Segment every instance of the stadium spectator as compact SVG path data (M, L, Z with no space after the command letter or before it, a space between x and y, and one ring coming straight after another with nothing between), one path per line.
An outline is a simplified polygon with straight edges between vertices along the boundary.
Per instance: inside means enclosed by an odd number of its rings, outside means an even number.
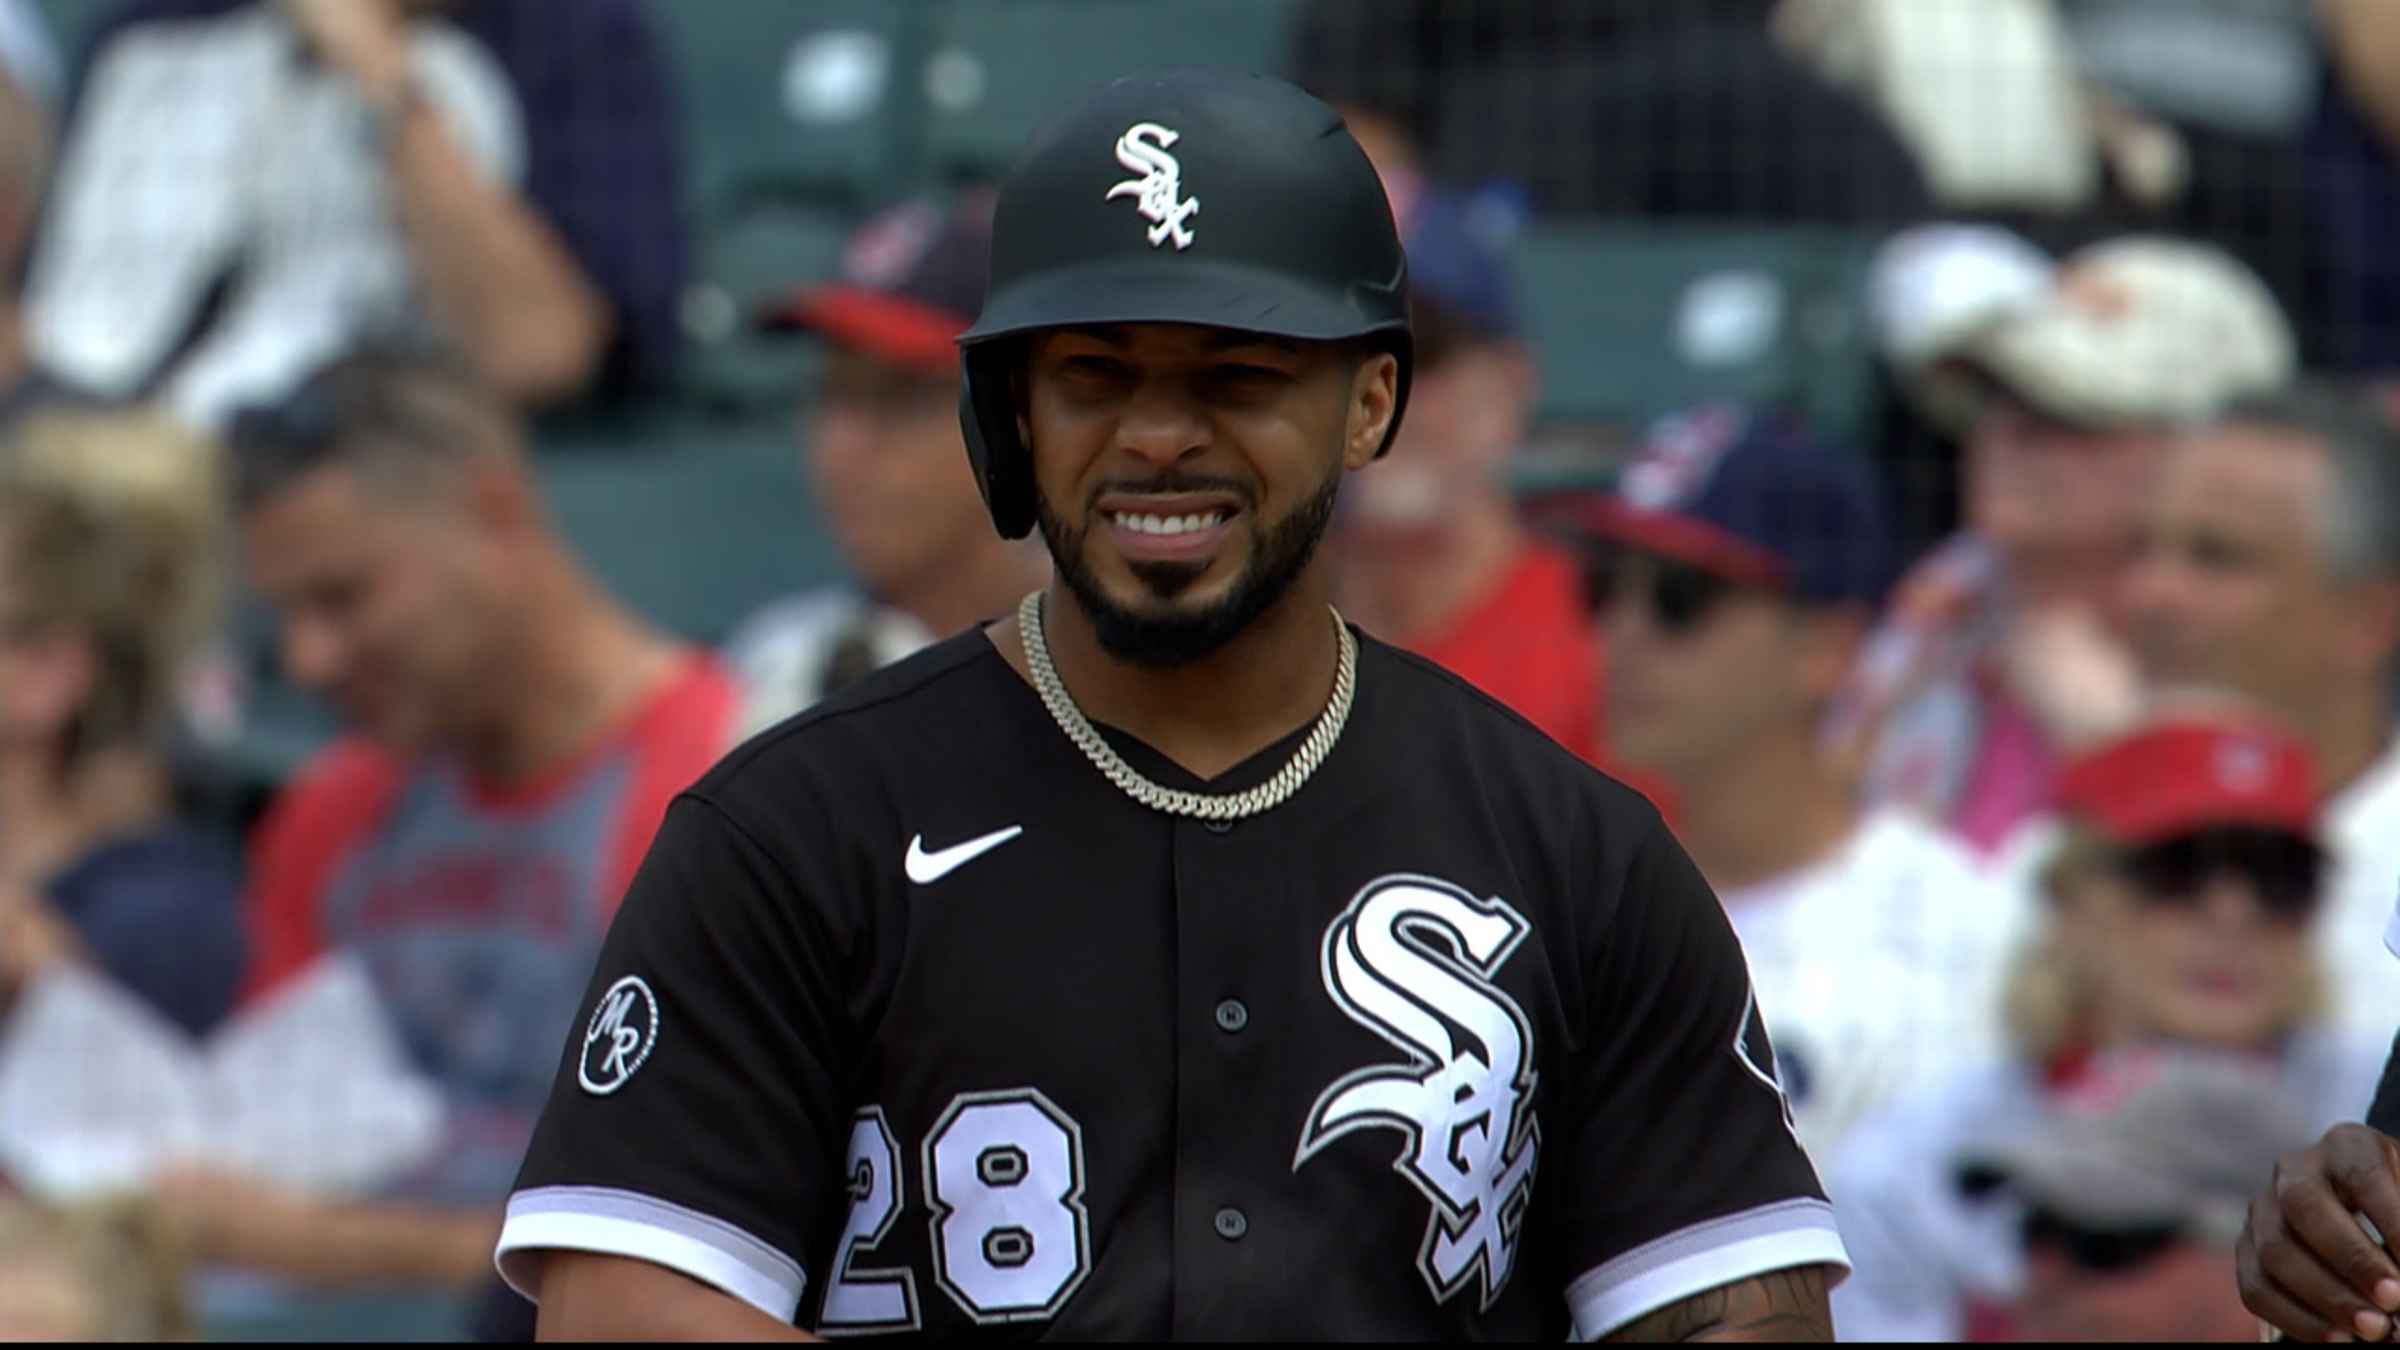
M2313 249L2323 273L2319 280L2329 369L2386 378L2400 374L2400 261L2389 245L2400 225L2400 28L2380 0L2317 0L2327 67L2304 144L2308 199L2305 217L2314 227Z
M0 430L0 1002L49 961L85 959L189 1033L205 1033L231 1009L245 961L238 905L240 867L234 847L179 822L168 752L180 671L215 622L222 529L215 452L164 421L140 415L44 410Z
M1746 951L1803 1142L1822 1155L1862 1116L1930 1071L1997 1051L1997 1000L2011 917L1962 851L1931 827L1891 808L1864 812L1821 741L1824 712L1856 653L1890 569L1884 514L1863 464L1766 419L1710 408L1657 430L1610 498L1541 504L1542 515L1591 539L1611 666L1607 688L1610 761L1663 779L1679 804L1678 835L1722 901Z
M162 1184L165 1203L206 1261L325 1287L378 1285L468 1292L492 1284L490 1257L506 1192L545 1096L607 923L667 804L726 748L739 696L712 658L667 642L599 591L545 519L518 426L506 407L455 366L402 351L369 349L332 363L285 404L246 411L233 422L233 481L246 564L261 593L279 610L284 661L294 678L332 702L358 734L326 750L271 809L254 842L247 910L255 944L248 991L262 995L334 950L363 961L417 1067L444 1087L449 1116L445 1145L421 1172L364 1201L291 1194L244 1179L188 1172Z
M2394 910L2394 879L2400 876L2400 749L2390 691L2400 668L2400 435L2366 398L2326 388L2303 388L2239 405L2219 424L2185 438L2167 459L2126 589L2131 633L2145 676L2160 683L2204 683L2236 690L2258 701L2308 743L2328 789L2322 826L2336 865L2321 935L2341 1014L2359 1032L2383 1039L2400 1020L2400 988L2380 940Z
M119 9L91 40L75 82L52 203L36 245L28 292L29 337L38 362L72 384L112 398L158 394L187 418L215 427L232 407L277 396L361 335L415 325L459 347L491 386L530 406L648 384L661 373L675 343L682 256L675 109L644 8L625 0L138 0Z
M806 464L823 516L854 576L854 585L832 586L775 603L745 623L727 644L728 659L745 687L744 735L778 722L857 678L977 622L1005 614L1046 576L1046 561L1036 545L1001 539L992 528L962 442L958 417L959 363L954 340L980 308L988 262L992 197L978 192L947 206L922 199L894 207L870 221L849 241L838 280L803 289L773 305L762 318L770 329L817 333L828 346L823 375L803 411Z
M1354 622L1459 674L1585 758L1597 758L1596 642L1571 554L1535 536L1520 520L1505 471L1525 439L1537 404L1539 374L1523 339L1516 296L1500 249L1511 222L1464 196L1421 196L1402 228L1410 269L1417 359L1406 417L1391 454L1343 494L1334 541L1340 608Z
M1439 0L1312 0L1296 14L1289 51L1292 79L1339 107L1390 182L1396 165L1460 184L1514 182L1549 212L1659 217L1888 223L1920 218L1931 206L1917 163L1877 111L1780 49L1768 31L1776 0L1581 0L1462 6ZM1760 147L1806 146L1807 154L1760 153Z
M2169 702L2148 724L2069 763L2058 790L2067 830L2042 871L2042 932L2016 956L2006 1002L2010 1057L1929 1085L1858 1128L1824 1173L1854 1259L1854 1274L1833 1297L1844 1336L1864 1340L1958 1340L1978 1322L1978 1311L2013 1306L2030 1290L2020 1246L2025 1210L2009 1193L1978 1188L1961 1170L1994 1135L2029 1128L2110 1084L2112 1057L2168 1046L2242 1054L2256 1063L2255 1095L2287 1103L2300 1116L2302 1137L2356 1112L2376 1081L2379 1043L2347 1040L2320 1010L2321 972L2310 941L2323 904L2323 860L2314 818L2317 783L2306 746L2218 699Z
M2056 757L2123 728L2136 713L2139 681L2120 631L2119 590L2160 456L2177 429L2206 419L2237 398L2274 389L2293 373L2293 339L2271 296L2242 265L2211 248L2134 236L2071 255L2030 304L2005 284L1957 308L1950 277L1930 285L1920 302L1938 313L1906 355L1921 398L1965 435L1967 530L1920 563L1903 582L1843 704L1840 739L1864 760L1871 797L1914 806L1944 821L1981 855L1995 852L2021 824L2046 807Z

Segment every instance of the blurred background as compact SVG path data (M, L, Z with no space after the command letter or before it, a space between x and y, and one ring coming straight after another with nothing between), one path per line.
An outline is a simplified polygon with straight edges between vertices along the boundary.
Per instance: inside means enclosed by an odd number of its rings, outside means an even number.
M1661 806L1743 936L1795 1111L1858 1263L1835 1303L1844 1336L1933 1340L2250 1339L2228 1255L2244 1198L2282 1152L2363 1111L2400 1013L2387 939L2400 873L2400 15L2372 0L0 0L0 1336L521 1339L531 1316L489 1273L499 1211L615 902L667 799L733 745L882 664L1007 609L1048 574L1040 549L993 537L959 447L953 338L979 305L992 186L1039 122L1117 74L1175 64L1277 73L1338 106L1385 179L1415 279L1417 386L1396 453L1350 482L1329 541L1348 618L1451 667Z

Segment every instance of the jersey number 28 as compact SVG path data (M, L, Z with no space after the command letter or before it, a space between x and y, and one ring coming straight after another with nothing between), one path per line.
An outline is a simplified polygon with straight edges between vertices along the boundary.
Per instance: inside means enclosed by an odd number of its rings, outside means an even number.
M922 1167L930 1215L935 1281L960 1308L980 1324L1042 1319L1054 1315L1085 1277L1091 1265L1088 1215L1083 1205L1084 1157L1080 1126L1036 1089L965 1093L953 1099L924 1141ZM901 1152L880 1108L869 1107L854 1122L847 1163L852 1205L836 1255L818 1330L829 1334L913 1330L920 1325L914 1275L906 1269L870 1269L857 1260L886 1237L905 1203Z

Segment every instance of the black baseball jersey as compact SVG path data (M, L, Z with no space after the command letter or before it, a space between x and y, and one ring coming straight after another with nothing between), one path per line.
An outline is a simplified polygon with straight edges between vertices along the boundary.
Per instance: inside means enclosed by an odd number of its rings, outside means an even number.
M1215 825L1143 807L1092 767L980 631L895 665L739 749L673 805L618 917L507 1213L501 1269L529 1295L526 1255L561 1247L648 1258L820 1332L1000 1330L1081 1338L1391 1338L1592 1336L1713 1286L1784 1267L1847 1261L1815 1174L1793 1135L1737 942L1713 895L1649 806L1440 668L1362 637L1355 704L1339 743L1297 795L1257 817ZM1292 755L1306 729L1206 783L1126 735L1107 733L1130 765L1164 786L1228 793L1265 781Z

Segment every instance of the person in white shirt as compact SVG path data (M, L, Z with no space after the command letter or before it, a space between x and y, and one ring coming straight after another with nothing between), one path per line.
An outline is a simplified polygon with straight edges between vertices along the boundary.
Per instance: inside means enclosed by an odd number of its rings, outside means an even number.
M1719 895L1744 946L1802 1141L1822 1157L1860 1117L1927 1074L1992 1053L2009 915L1962 850L1928 825L1896 809L1866 810L1820 738L1827 706L1849 671L1891 567L1886 519L1865 464L1758 414L1709 408L1661 425L1610 496L1537 502L1537 517L1586 544L1610 657L1606 717L1610 762L1662 780L1674 796L1676 832Z
M236 410L285 397L312 372L363 342L397 340L454 346L486 384L521 408L652 391L671 370L684 251L673 105L664 52L635 0L133 0L109 6L80 41L57 164L25 282L26 338L40 370L106 401L155 399L195 426L220 433Z
M807 471L825 519L854 581L776 601L742 624L727 644L727 657L745 691L740 735L762 731L858 678L979 621L1004 614L1047 577L1047 561L1038 546L1004 540L992 530L960 438L957 338L981 306L988 265L992 195L983 191L946 204L921 199L904 203L869 220L847 243L839 277L776 299L758 319L766 330L814 334L827 345L824 369L803 413Z
M2312 929L2330 918L2317 779L2306 746L2249 713L2222 704L2175 711L2066 765L2058 788L2063 823L2040 869L2041 909L2033 938L2013 959L2006 998L2007 1058L1957 1072L1910 1094L1855 1129L1841 1151L1819 1160L1854 1262L1854 1275L1832 1297L1845 1339L1927 1341L2015 1339L1992 1320L2023 1319L2026 1295L2042 1286L2027 1263L2024 1196L1991 1187L1974 1166L1995 1140L2023 1134L2131 1090L2155 1056L2197 1053L2237 1056L2251 1068L2255 1093L2290 1106L2296 1138L2357 1113L2376 1081L2378 1042L2349 1036L2326 1015Z
M2153 684L2208 684L2246 695L2295 731L2314 754L2328 792L2322 828L2336 868L2320 939L2343 1021L2361 1033L2387 1040L2400 1022L2400 988L2382 944L2400 886L2400 740L2395 737L2393 690L2400 671L2400 434L2362 394L2309 386L2240 405L2221 421L2184 437L2165 463L2126 588L2131 634L2144 676Z

